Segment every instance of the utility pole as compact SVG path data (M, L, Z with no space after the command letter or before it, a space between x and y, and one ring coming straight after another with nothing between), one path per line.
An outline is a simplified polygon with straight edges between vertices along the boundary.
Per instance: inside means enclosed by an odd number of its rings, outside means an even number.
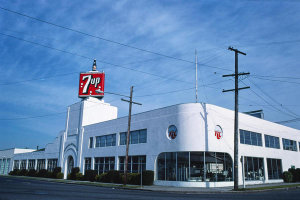
M130 132L131 120L131 116L132 104L142 105L141 103L133 102L132 100L133 90L133 86L131 86L130 91L130 100L127 100L122 98L121 100L129 103L129 108L128 123L128 127L126 141L126 155L125 162L124 179L124 185L128 184L127 183L127 179L128 163L128 158L129 146Z
M228 50L236 52L235 53L235 74L223 75L223 77L230 77L234 76L235 78L235 89L225 90L222 91L224 92L235 91L235 107L234 126L234 190L238 190L238 178L239 178L238 174L239 172L238 167L239 161L238 156L238 131L239 133L238 126L238 91L243 89L247 89L251 87L247 87L239 88L238 85L238 80L239 76L244 75L248 75L251 73L239 73L238 70L238 54L246 55L246 53L242 52L237 49L232 48L234 47L229 47Z
M198 80L197 75L198 73L197 70L198 72L197 67L198 69L197 64L198 64L197 57L197 50L195 50L195 90L196 104L198 101Z

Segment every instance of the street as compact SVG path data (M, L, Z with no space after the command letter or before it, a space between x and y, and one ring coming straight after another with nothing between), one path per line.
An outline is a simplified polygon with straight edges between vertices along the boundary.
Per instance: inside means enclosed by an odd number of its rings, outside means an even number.
M35 200L37 199L42 200L59 199L63 200L95 199L143 199L147 200L158 199L199 199L241 199L245 200L250 199L268 199L272 200L281 199L293 199L298 200L300 195L300 189L278 190L260 192L218 193L196 194L170 193L165 192L143 191L139 190L117 189L102 187L60 183L26 179L22 179L13 177L4 177L0 176L0 200L11 200L15 199L18 200Z

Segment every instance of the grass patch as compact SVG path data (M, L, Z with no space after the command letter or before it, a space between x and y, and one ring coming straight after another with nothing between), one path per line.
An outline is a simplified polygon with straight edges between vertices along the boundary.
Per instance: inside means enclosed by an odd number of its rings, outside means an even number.
M285 188L289 188L300 187L300 184L292 184L288 185L284 185L270 186L259 187L251 188L241 188L237 190L239 191L246 191L259 190L263 190L276 189Z
M14 178L27 179L44 181L53 182L63 183L68 184L72 184L85 185L101 187L118 188L126 188L131 189L140 188L140 186L136 185L128 185L118 184L108 183L94 182L82 181L72 180L60 179L56 179L37 177L36 177L18 176L8 176L6 177Z

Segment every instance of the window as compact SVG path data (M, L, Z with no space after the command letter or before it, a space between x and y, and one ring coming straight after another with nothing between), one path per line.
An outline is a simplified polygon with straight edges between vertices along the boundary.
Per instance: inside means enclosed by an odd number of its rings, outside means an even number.
M281 179L282 177L282 166L281 159L275 159L267 158L267 163L268 175L268 179Z
M91 170L91 158L85 158L85 164L84 162L85 166L84 168L86 172L86 170Z
M14 163L14 169L19 169L19 160L15 160Z
M253 145L258 146L262 146L262 135L259 133L258 133L244 130L240 130L240 143L243 144Z
M94 169L97 170L98 174L99 174L110 171L110 170L114 170L115 162L115 157L96 157L95 160Z
M93 137L90 137L89 140L89 148L93 148Z
M147 141L147 129L144 129L142 130L131 131L130 134L130 138L129 140L130 144L146 143ZM127 132L124 132L120 133L120 145L126 145L127 136Z
M245 180L264 180L264 169L263 158L249 157L244 157L244 166L245 176Z
M4 170L4 174L8 174L9 172L10 167L10 163L11 159L9 158L7 159L6 160L6 164Z
M28 170L33 169L35 169L35 160L29 160L28 163Z
M279 137L272 136L268 135L265 135L265 147L272 148L280 149L279 138Z
M297 148L296 141L291 140L282 138L283 148L284 150L297 151Z
M0 160L0 174L3 174L3 165L2 165L4 162L3 163L1 158Z
M47 168L48 171L53 172L56 167L57 167L57 163L58 159L48 159L48 163Z
M37 162L37 171L42 170L40 169L45 169L45 159L38 159Z
M27 160L21 160L20 169L23 170L21 169L26 169Z
M112 134L108 135L100 136L96 137L96 147L100 147L115 146L116 144L116 134Z
M128 156L128 165L127 169L129 173L138 173L142 171L140 170L146 170L146 156L142 155L144 156ZM125 167L125 156L121 156L123 157L119 157L119 171L123 171L124 173Z
M226 181L232 181L232 175L233 163L231 158L229 154L220 152L168 152L159 154L157 161L157 176L158 180L177 181L197 181L201 182L205 181L209 182Z

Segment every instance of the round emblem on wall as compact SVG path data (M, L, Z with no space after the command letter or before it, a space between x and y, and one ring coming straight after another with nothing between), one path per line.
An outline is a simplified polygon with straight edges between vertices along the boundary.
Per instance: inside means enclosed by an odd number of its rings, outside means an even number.
M217 125L215 128L215 129L214 133L216 138L218 139L222 139L223 137L223 131L221 127L222 126Z
M173 140L171 139L175 139L178 133L177 128L175 125L171 125L168 127L167 134L168 139Z

